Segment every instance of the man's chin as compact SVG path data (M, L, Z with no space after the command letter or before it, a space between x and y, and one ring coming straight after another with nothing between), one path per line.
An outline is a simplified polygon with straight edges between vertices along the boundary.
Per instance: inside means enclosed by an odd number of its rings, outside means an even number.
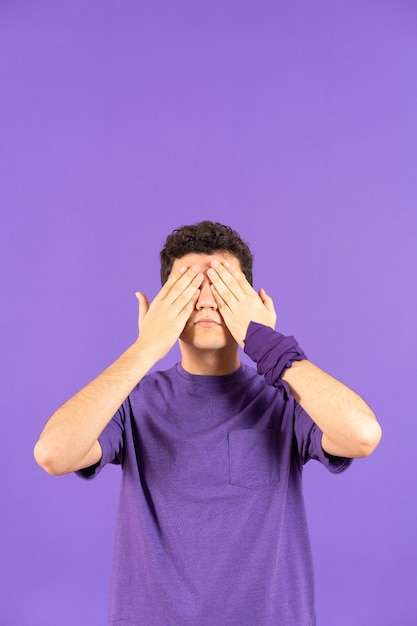
M224 340L219 339L217 340L204 340L203 338L199 338L193 341L187 340L180 340L180 344L185 346L189 346L191 349L203 351L221 350L227 347L228 343Z
M194 349L203 351L212 350L221 350L236 343L228 332L227 333L223 327L218 327L214 329L208 329L208 332L204 332L206 329L199 329L198 332L194 332L191 334L187 332L182 334L179 339L180 345L189 346Z

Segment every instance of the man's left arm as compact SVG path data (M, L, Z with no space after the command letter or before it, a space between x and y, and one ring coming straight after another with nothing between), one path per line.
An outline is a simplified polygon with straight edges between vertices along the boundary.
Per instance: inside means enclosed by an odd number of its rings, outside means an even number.
M322 446L325 452L334 456L353 458L365 457L372 453L380 441L382 431L373 412L361 397L348 387L307 360L294 361L290 368L285 369L281 377L289 386L293 396L323 432L322 441Z
M368 456L377 446L381 437L381 429L373 412L361 397L348 387L306 359L293 361L292 366L284 370L280 377L289 385L292 394L298 402L322 431L322 447L329 455L352 458ZM276 315L272 300L262 288L258 294L248 282L241 271L227 263L221 264L213 262L208 274L212 284L212 289L219 311L231 333L239 345L244 349L246 336L250 322L255 322L275 329Z

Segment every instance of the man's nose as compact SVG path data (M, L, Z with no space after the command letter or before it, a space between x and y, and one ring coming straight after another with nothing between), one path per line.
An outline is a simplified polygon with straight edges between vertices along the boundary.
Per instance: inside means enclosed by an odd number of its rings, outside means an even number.
M212 292L210 288L210 283L207 277L205 277L203 282L200 287L200 294L196 304L196 307L198 310L206 308L210 308L216 310L218 308Z

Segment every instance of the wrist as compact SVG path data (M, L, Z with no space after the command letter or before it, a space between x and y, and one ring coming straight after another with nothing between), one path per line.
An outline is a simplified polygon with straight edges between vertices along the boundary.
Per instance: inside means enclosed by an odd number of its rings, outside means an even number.
M155 347L155 345L150 345L139 337L138 337L134 343L129 347L126 354L129 354L135 366L142 371L144 370L149 371L164 355L159 356Z
M276 384L286 370L291 367L293 362L302 360L307 358L305 354L293 336L285 336L269 327L251 321L245 339L245 352L257 365L258 372L264 376L267 383L272 385Z

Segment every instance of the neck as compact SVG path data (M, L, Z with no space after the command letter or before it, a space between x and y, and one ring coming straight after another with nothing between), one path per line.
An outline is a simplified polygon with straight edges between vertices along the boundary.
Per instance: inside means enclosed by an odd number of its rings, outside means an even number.
M180 339L180 347L182 355L181 364L184 370L191 374L197 375L216 376L221 376L230 374L236 371L240 366L240 360L238 354L237 347L212 350L202 350L196 349L188 345L185 348Z

